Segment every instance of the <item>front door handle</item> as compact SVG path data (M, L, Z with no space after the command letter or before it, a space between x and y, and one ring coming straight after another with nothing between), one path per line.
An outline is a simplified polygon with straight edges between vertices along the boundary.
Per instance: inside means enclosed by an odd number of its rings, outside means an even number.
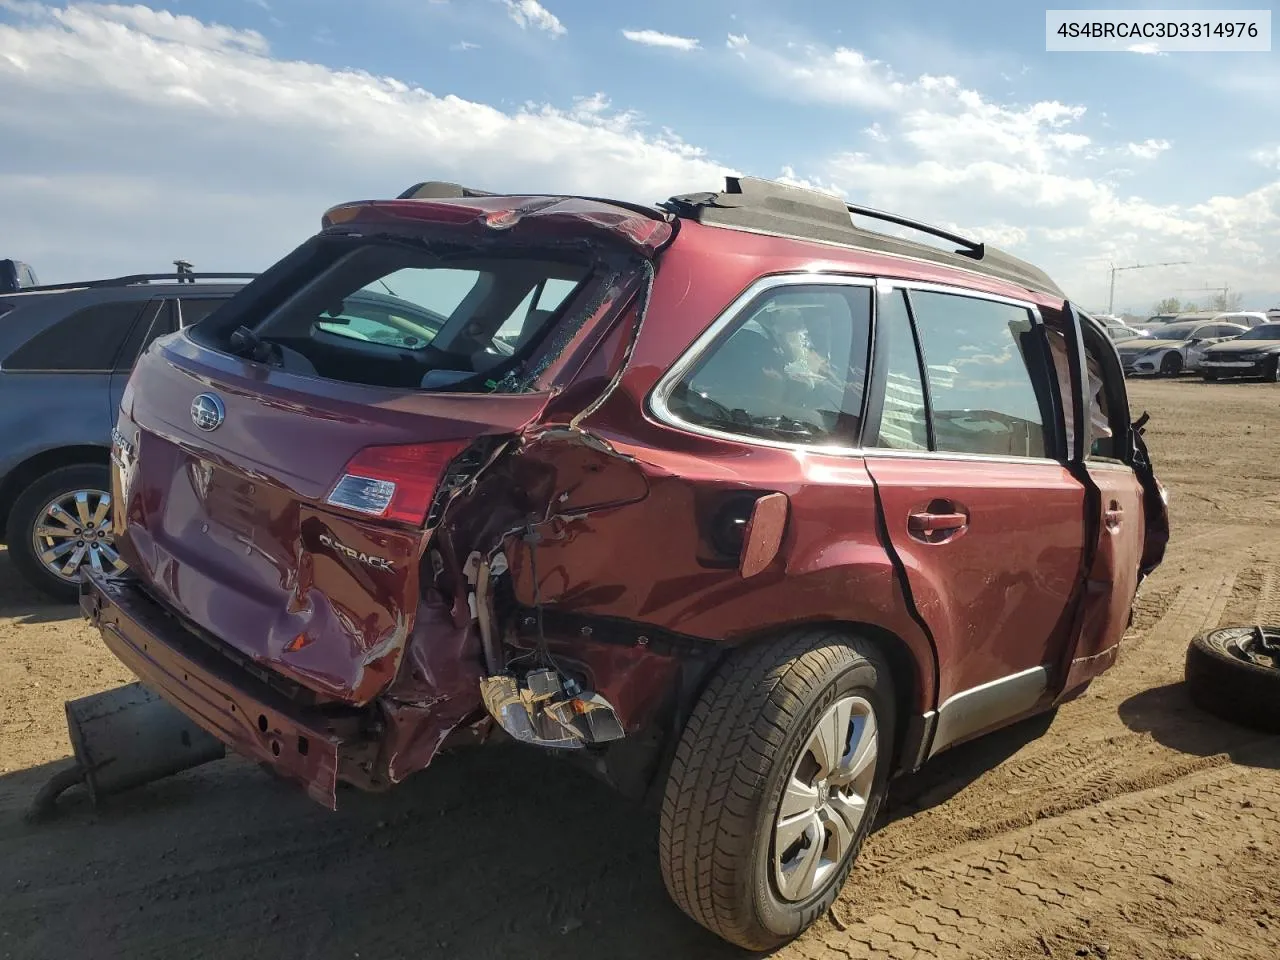
M969 523L969 513L960 506L949 501L933 501L926 508L910 512L907 519L908 532L913 536L925 542L934 543L953 537L964 531Z
M1120 526L1123 519L1123 510L1117 502L1113 501L1108 509L1104 513L1104 521L1108 529L1113 530L1117 530Z

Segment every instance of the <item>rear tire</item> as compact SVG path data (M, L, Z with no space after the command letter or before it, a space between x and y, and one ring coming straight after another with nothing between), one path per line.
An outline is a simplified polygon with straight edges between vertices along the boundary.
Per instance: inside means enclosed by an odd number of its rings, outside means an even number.
M1185 677L1190 698L1200 708L1238 724L1267 732L1280 732L1280 658L1267 655L1258 642L1257 630L1263 629L1274 638L1280 632L1272 628L1235 627L1215 629L1194 639L1188 649L1185 664Z
M697 704L679 742L665 790L661 816L659 851L663 878L671 898L688 916L726 940L749 950L771 950L797 936L831 908L880 809L891 764L896 708L892 676L883 655L867 640L830 628L809 628L736 651L716 672Z
M94 464L76 464L55 469L34 481L15 500L6 526L6 541L13 564L23 578L55 602L72 604L78 602L78 580L63 578L54 573L40 558L35 541L35 530L49 504L80 491L102 494L110 492L110 475L107 466ZM111 519L109 512L105 518L108 531ZM73 543L68 557L78 549ZM103 538L110 544L109 535Z

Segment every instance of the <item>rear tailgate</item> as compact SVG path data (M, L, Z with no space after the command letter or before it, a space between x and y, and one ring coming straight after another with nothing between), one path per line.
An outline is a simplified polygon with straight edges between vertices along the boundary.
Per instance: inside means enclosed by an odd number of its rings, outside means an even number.
M425 533L420 525L369 518L325 504L348 463L366 448L404 445L437 450L446 461L479 436L515 433L536 418L547 398L543 394L469 395L389 393L377 389L327 382L324 403L298 404L297 376L272 372L178 339L144 355L125 395L117 434L131 450L118 452L117 493L126 559L164 603L222 642L323 694L357 703L367 702L393 678L417 607L419 564ZM208 432L195 427L190 411L196 396L216 396L225 410L222 426Z

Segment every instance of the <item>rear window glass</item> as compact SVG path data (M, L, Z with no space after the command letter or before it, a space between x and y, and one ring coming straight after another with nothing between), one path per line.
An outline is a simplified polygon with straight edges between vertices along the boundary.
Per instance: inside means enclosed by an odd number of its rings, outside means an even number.
M814 445L852 445L859 434L870 332L871 290L865 287L810 285L788 285L766 292L746 308L739 320L716 340L671 390L666 402L670 411L685 422L735 436Z
M111 370L124 341L146 302L131 301L99 304L76 311L33 337L3 360L4 369L12 371L49 371L90 372Z
M429 386L495 370L548 330L548 324L563 311L591 274L588 266L515 256L442 260L417 247L370 242L342 256L271 315L254 331L264 340L289 349L296 368L322 377L391 386Z

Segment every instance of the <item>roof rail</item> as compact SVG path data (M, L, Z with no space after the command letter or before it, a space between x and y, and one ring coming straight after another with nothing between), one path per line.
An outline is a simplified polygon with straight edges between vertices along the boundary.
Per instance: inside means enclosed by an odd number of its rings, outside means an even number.
M956 253L981 261L985 255L985 246L983 242L971 240L938 227L898 215L854 204L845 204L848 211L852 214L880 220L909 228L947 240L963 248Z
M250 280L259 277L259 273L241 272L199 273L183 272L169 274L137 274L96 280L47 284L22 288L19 293L110 287L119 287L146 284L155 281L176 281L182 283L196 283L209 280L244 279Z
M725 191L677 195L658 206L678 216L701 223L842 245L893 255L925 259L991 275L1064 300L1066 296L1043 271L1026 262L982 243L913 219L846 202L842 198L814 190L758 178L726 177ZM960 249L953 251L864 228L854 222L856 215L909 228L956 244Z

